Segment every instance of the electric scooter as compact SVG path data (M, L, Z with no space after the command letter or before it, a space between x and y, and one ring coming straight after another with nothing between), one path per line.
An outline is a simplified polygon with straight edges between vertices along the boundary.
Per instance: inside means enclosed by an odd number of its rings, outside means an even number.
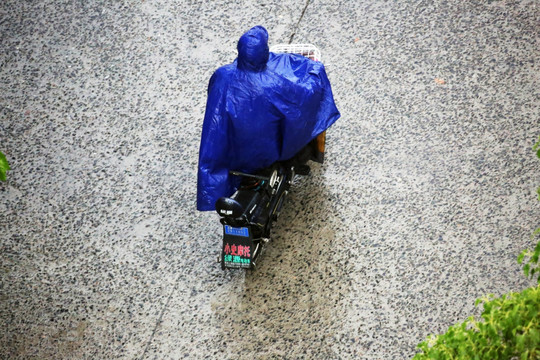
M259 258L265 246L270 240L271 229L280 214L296 175L309 175L310 167L306 164L309 160L321 163L324 161L325 131L308 144L290 160L276 163L254 174L250 174L237 171L230 171L230 175L241 177L240 186L232 196L219 198L216 204L216 210L220 217L220 221L223 226L223 239L221 252L218 260L221 264L222 269L254 269ZM320 52L315 46L308 44L297 44L293 45L276 45L269 50L278 53L297 53L316 61L320 61Z

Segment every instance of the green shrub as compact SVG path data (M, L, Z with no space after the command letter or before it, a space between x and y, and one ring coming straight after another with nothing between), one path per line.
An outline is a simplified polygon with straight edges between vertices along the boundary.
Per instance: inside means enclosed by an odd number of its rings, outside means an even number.
M417 346L422 351L415 355L413 360L434 359L440 360L461 359L488 360L505 359L540 360L540 272L538 268L538 262L540 254L540 240L533 251L525 250L518 256L518 264L524 264L523 269L525 276L533 278L536 276L538 285L527 289L521 292L506 294L499 298L495 298L492 294L477 300L475 305L484 304L480 322L471 316L465 321L449 328L447 332L441 335L433 335ZM540 138L533 148L540 159ZM533 238L540 234L540 227L532 234ZM540 186L537 190L540 201Z
M524 250L518 257L518 264L522 264L525 257L528 257L528 261L526 263L523 268L525 276L533 278L536 274L538 284L540 284L540 276L538 266L538 262L540 254L540 240L533 251L528 250ZM533 237L540 234L540 227L534 232Z
M476 305L482 303L484 308L481 317L483 321L476 321L472 316L462 323L450 327L445 334L430 337L418 346L423 352L416 355L413 360L430 359L476 359L481 360L510 359L540 359L540 286L526 288L523 292L506 294L499 298L495 298L491 295L476 301Z
M0 181L6 181L6 172L11 169L10 168L7 160L5 156L1 151L0 153Z
M532 252L528 250L524 250L518 257L518 263L521 265L525 257L529 258L527 263L524 266L524 274L528 277L534 278L535 274L537 277L537 281L540 285L540 279L538 266L538 262L540 255L540 242L538 242L535 248ZM533 147L536 152L537 157L540 158L540 136L539 139ZM532 239L533 238L540 234L540 227L534 231L532 235ZM537 187L538 200L540 200L540 187Z

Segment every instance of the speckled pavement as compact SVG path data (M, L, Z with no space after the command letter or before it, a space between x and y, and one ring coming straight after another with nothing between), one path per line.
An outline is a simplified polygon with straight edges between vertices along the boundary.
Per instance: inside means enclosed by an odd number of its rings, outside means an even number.
M0 148L12 163L7 182L0 185L0 359L409 359L416 353L415 346L430 333L437 333L479 311L473 301L484 294L518 291L530 285L515 262L519 251L536 243L529 236L540 220L540 206L534 191L540 183L540 163L530 149L540 133L540 2L535 1L274 1L116 1L2 0L0 12ZM312 42L320 47L342 118L328 131L326 164L313 167L310 177L298 178L257 272L222 271L216 262L222 234L217 214L195 211L196 167L207 82L214 69L235 59L237 38L251 26L261 24L269 30L271 43Z

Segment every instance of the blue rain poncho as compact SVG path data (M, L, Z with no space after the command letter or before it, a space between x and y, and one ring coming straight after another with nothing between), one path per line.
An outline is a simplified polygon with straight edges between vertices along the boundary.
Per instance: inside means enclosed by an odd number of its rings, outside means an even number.
M333 124L340 115L335 105L330 85L323 64L295 54L275 54L269 52L267 30L261 26L256 26L245 33L238 42L238 57L233 63L219 68L211 77L208 88L208 96L200 144L197 191L197 209L201 211L214 210L217 199L223 196L231 196L238 186L239 178L228 174L230 170L252 173L276 162L290 159L314 138Z

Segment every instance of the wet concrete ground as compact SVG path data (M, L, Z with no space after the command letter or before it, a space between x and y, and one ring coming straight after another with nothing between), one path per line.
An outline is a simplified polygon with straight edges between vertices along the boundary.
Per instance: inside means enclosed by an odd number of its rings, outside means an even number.
M412 357L420 340L478 312L473 300L487 293L501 294L530 286L515 261L519 251L534 244L528 235L539 225L540 205L536 199L540 165L530 149L540 133L540 4L536 1L307 1L93 1L3 1L0 7L0 148L12 163L8 182L0 185L0 359L406 359ZM326 164L314 167L310 177L298 179L257 272L222 271L216 261L222 232L216 214L195 211L196 168L207 81L216 68L235 59L237 38L257 23L269 29L270 43L311 42L320 46L342 118L328 131Z

